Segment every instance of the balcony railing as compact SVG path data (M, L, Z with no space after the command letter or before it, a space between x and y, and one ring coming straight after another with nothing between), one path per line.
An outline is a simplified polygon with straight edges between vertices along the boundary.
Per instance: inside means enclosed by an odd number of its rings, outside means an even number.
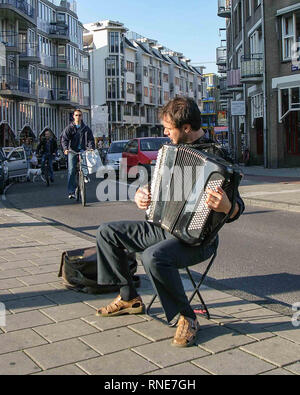
M228 88L235 88L242 87L241 78L241 71L242 70L238 69L227 70L227 84Z
M263 58L262 54L253 54L248 57L242 57L241 62L241 77L242 79L251 78L261 78L263 75Z
M216 64L222 66L222 65L226 65L227 61L227 47L225 47L221 46L223 47L218 47L216 51Z
M65 39L69 39L70 37L69 33L69 29L68 25L64 24L56 23L52 23L49 25L51 25L49 29L49 35L56 36Z
M32 18L34 18L35 14L35 9L25 0L0 0L0 6L4 4L5 5L9 5L14 7L26 15Z
M6 74L2 75L0 75L0 89L3 90L13 91L17 91L30 94L35 95L35 82L34 82L30 80L12 75Z
M40 58L40 54L39 49L37 46L32 47L32 46L27 44L23 44L21 45L20 46L20 57L23 58Z
M218 16L227 18L231 17L231 0L218 0Z
M0 31L0 43L4 44L7 50L14 49L14 50L19 47L19 42L18 38L17 33L10 31L4 32L6 31L2 31L1 33ZM0 4L1 4L1 0L0 0Z

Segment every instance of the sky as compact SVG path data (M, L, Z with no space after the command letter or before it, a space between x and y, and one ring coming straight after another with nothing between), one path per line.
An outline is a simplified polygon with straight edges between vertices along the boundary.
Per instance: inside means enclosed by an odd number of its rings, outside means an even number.
M126 28L148 38L154 39L164 46L172 50L183 53L185 57L191 59L191 64L203 65L206 66L205 73L217 73L217 68L215 64L216 54L216 48L221 45L221 39L225 38L225 33L223 30L220 37L219 28L225 28L225 19L217 16L217 0L114 0L77 0L77 12L79 19L83 24L95 22L108 19L120 22L124 24Z

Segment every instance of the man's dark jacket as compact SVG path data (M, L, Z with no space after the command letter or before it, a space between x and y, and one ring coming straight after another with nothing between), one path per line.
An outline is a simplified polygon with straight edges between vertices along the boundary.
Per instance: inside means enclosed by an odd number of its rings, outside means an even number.
M90 128L82 122L80 127L81 128L77 129L74 123L71 123L63 132L61 136L61 144L64 151L68 150L72 150L78 153L80 150L95 149L95 142L93 134Z
M47 153L47 142L46 138L42 138L42 139L37 148L37 153L40 155ZM50 145L49 147L50 151L49 154L51 155L56 154L57 150L57 143L55 139L51 138L49 140Z

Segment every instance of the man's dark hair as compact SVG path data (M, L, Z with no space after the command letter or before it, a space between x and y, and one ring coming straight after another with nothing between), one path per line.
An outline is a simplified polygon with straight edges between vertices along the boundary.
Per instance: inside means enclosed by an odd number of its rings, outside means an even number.
M198 131L201 127L201 113L197 104L193 99L185 97L176 97L167 103L160 111L160 119L162 119L167 115L173 123L175 127L179 129L186 124L190 124L193 131Z
M76 108L73 113L74 116L75 112L81 112L79 113L83 114L82 110L78 108Z

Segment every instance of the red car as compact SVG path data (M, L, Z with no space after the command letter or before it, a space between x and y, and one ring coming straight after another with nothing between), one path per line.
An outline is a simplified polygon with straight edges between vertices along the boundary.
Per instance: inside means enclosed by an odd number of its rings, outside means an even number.
M165 144L170 142L170 139L166 137L144 137L142 138L136 138L129 141L126 146L122 154L122 174L124 175L126 169L126 173L130 172L130 177L136 177L138 173L136 166L142 166L147 169L149 175L151 172L151 167L156 164L157 155L160 148Z

